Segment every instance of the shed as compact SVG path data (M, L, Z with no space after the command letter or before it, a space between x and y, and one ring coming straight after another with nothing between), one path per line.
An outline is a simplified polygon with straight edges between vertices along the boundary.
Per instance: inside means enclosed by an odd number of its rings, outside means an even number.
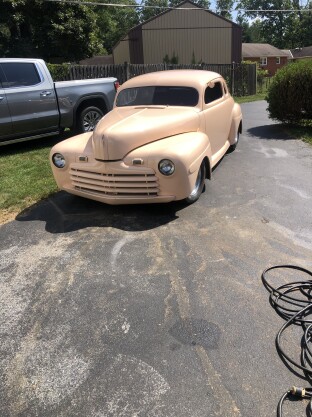
M229 64L233 62L241 63L242 28L237 24L212 12L202 8L191 1L186 0L174 9L167 10L131 29L128 33L113 49L114 63L118 64L126 62L134 64L149 64L162 63L165 57L178 57L178 64L204 63L213 64Z

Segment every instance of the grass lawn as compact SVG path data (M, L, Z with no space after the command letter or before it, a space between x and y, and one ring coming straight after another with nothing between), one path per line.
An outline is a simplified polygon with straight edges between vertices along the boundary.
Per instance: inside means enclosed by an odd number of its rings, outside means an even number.
M284 129L288 135L295 138L300 139L309 144L312 145L312 120L310 124L311 125L294 126L286 125L285 124Z
M0 224L15 217L15 215L25 208L48 196L58 190L53 177L49 162L49 153L51 148L58 140L44 139L39 143L40 139L32 141L0 147L0 182L1 186L0 199Z
M52 139L42 139L1 147L0 148L0 224L10 220L14 219L16 215L24 209L56 192L57 187L52 174L49 161L49 153L52 146L59 141L70 136L70 132L66 132L68 135L61 138L57 137ZM300 139L312 145L312 124L298 127L285 125L282 127L291 137ZM235 98L237 102L241 103L265 99L265 92L254 96Z
M264 93L258 93L254 95L250 96L238 97L234 97L234 98L236 102L241 104L242 103L257 101L261 100L265 100L266 92L262 92Z

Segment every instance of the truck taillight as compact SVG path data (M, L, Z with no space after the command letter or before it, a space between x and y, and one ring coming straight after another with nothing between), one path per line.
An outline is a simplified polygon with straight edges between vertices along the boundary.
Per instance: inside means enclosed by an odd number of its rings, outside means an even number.
M115 91L117 91L120 86L119 81L115 81L114 83Z

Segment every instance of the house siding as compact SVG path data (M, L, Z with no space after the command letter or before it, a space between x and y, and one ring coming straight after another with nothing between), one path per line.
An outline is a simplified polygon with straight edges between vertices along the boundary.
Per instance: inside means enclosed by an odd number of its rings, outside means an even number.
M263 70L267 70L269 74L269 76L273 76L278 70L288 63L288 60L286 56L282 56L284 57L280 57L280 64L276 64L276 58L278 57L267 57L267 65L260 65L260 66ZM247 60L253 62L260 62L260 57L251 58L249 57L248 56Z

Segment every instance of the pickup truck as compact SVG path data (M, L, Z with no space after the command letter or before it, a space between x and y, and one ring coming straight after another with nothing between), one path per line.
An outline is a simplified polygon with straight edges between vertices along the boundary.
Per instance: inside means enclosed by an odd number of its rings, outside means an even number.
M40 59L28 59L0 58L0 146L11 143L60 134L65 128L69 128L78 133L91 132L101 117L112 109L118 83L117 78L105 78L84 80L53 82L51 75L44 61Z

